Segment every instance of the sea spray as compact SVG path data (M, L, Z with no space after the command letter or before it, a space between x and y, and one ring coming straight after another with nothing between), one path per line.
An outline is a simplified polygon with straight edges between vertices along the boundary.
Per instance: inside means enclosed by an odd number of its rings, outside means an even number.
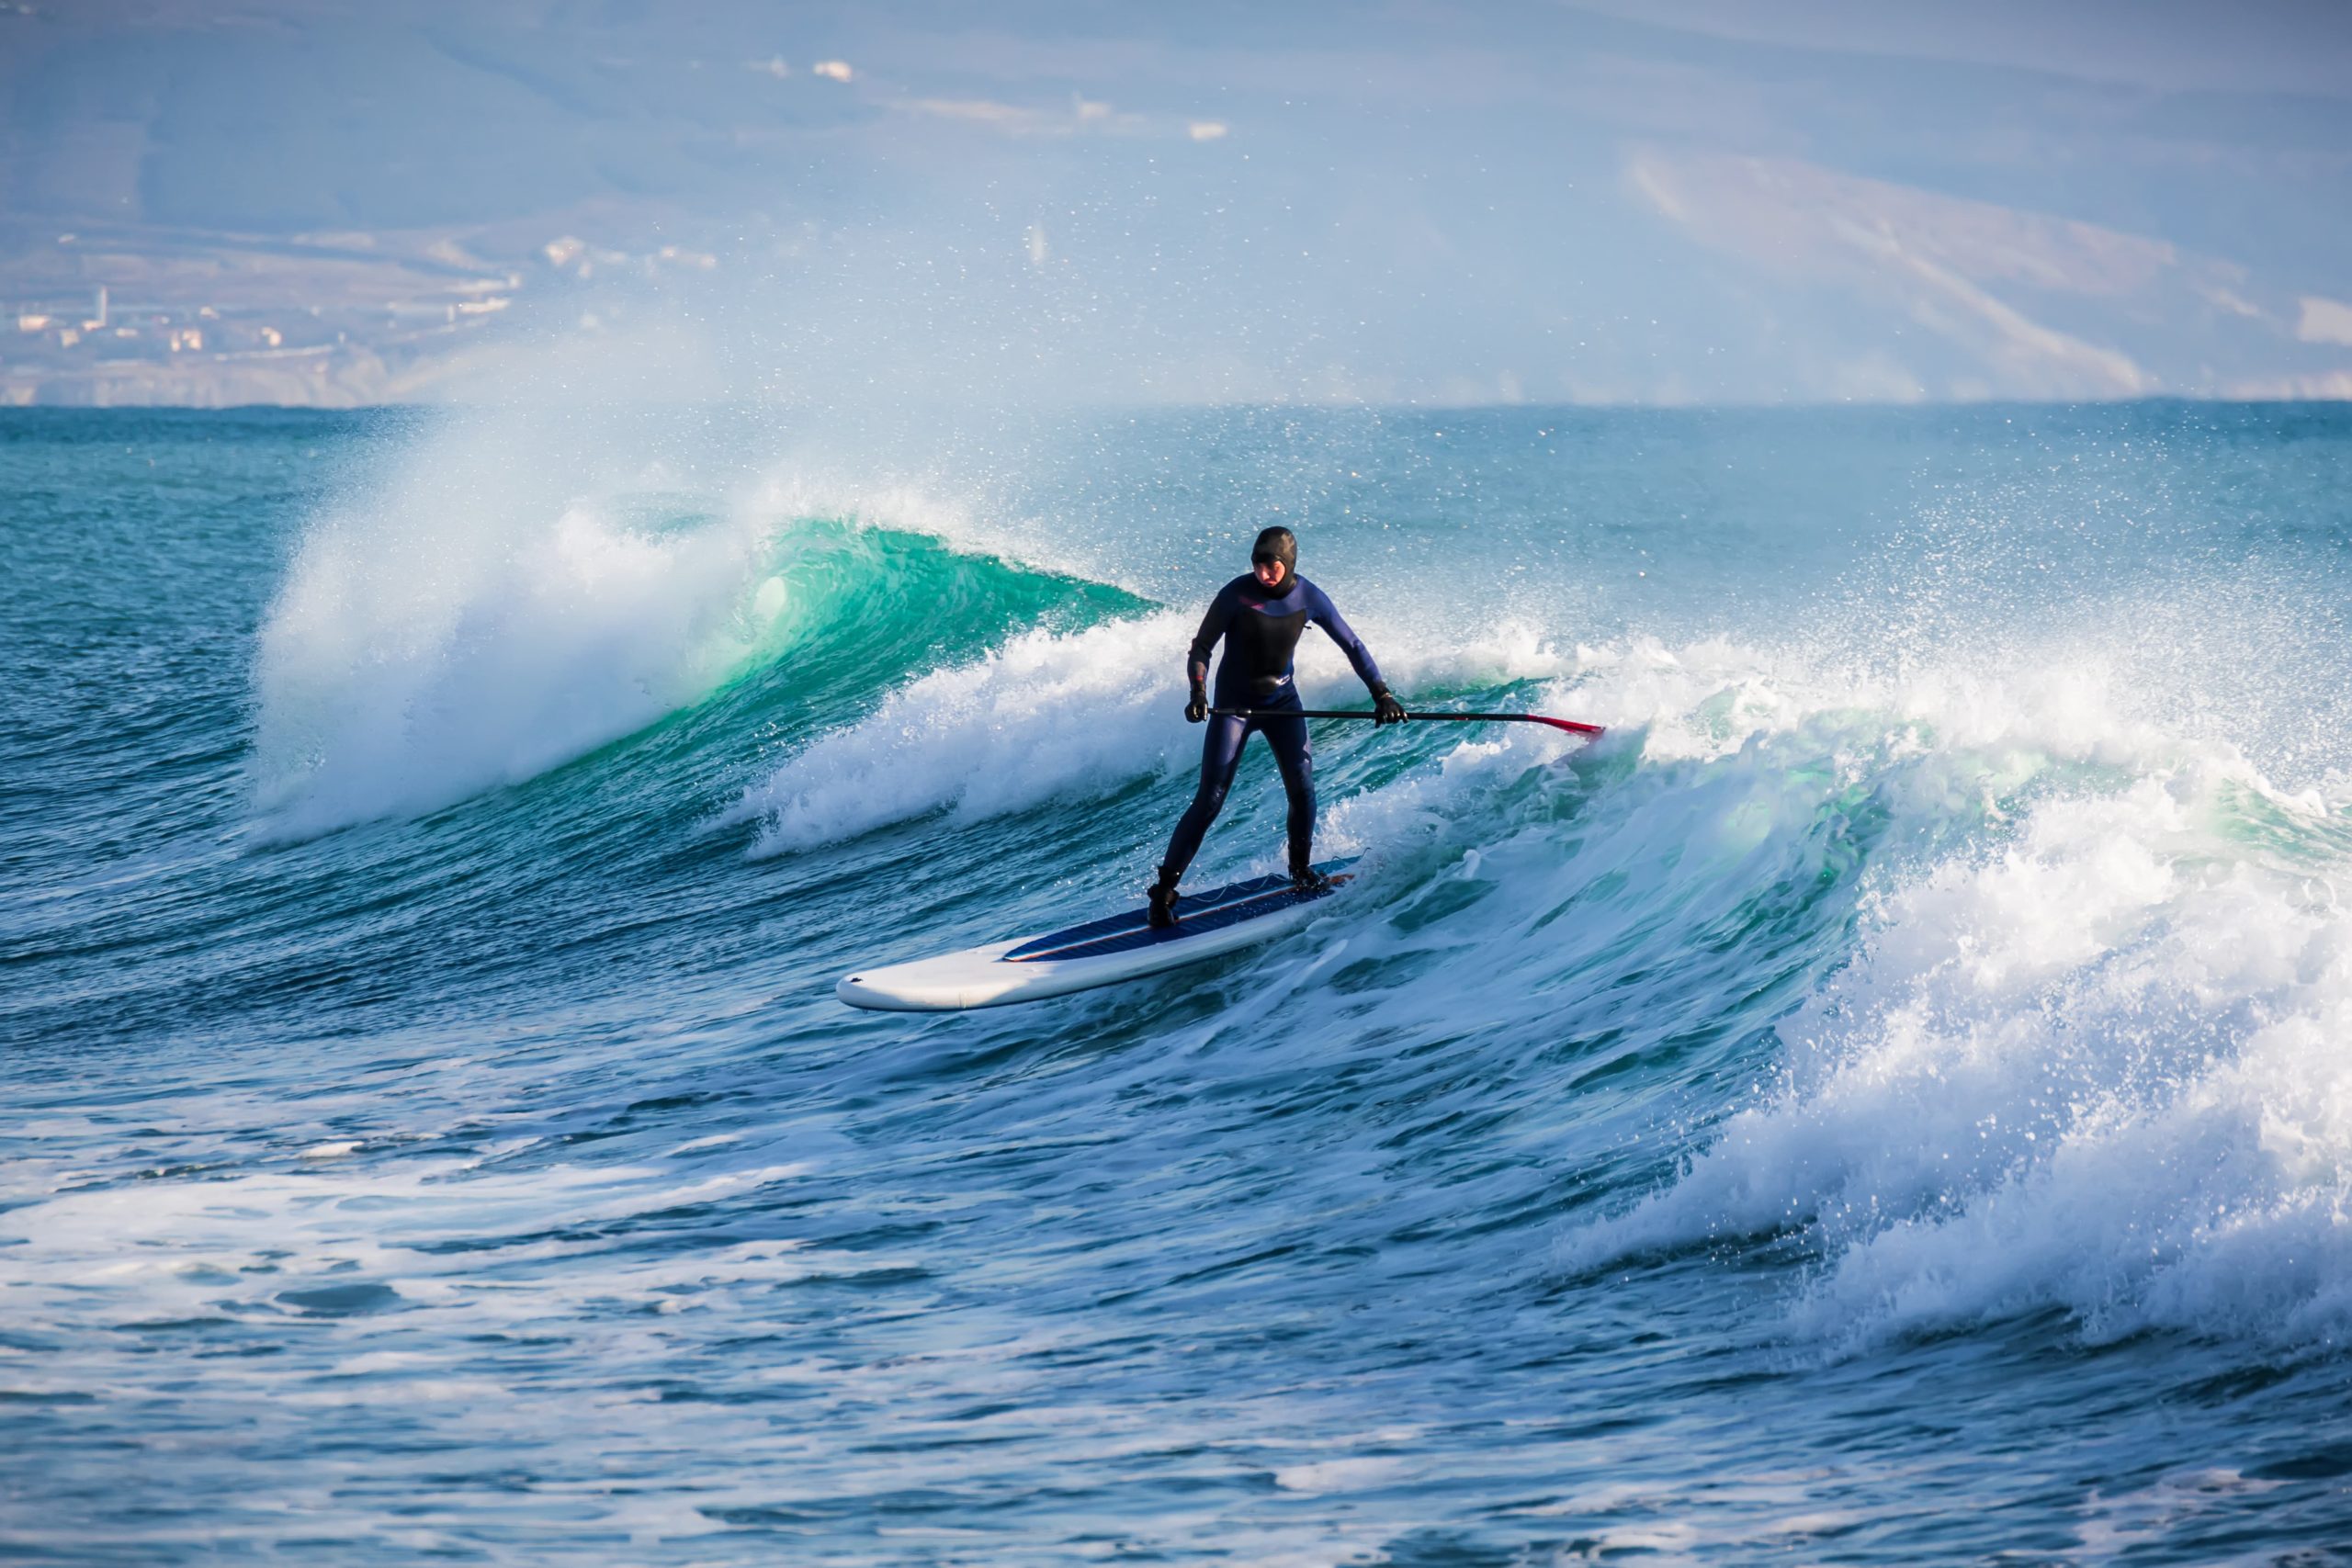
M2188 747L2130 777L2031 791L2009 830L1889 883L1867 904L1860 957L1778 1029L1792 1047L1783 1087L1712 1132L1687 1170L1627 1213L1572 1231L1564 1255L1578 1264L1713 1239L1791 1231L1820 1256L1823 1269L1791 1304L1789 1329L1852 1350L1886 1337L2059 1307L2099 1339L2158 1325L2312 1347L2340 1338L2352 1313L2352 1069L2337 1045L2352 1029L2352 930L2337 908L2352 861L2336 811L2307 797L2279 795L2227 750Z
M635 729L705 693L757 650L786 607L782 584L764 568L773 519L705 516L661 462L593 461L573 440L520 450L528 423L452 415L400 457L374 492L339 497L305 530L262 633L254 679L261 724L252 772L265 828L274 836L299 835L374 817L427 811L493 784L514 783Z
M518 784L707 698L723 684L810 643L800 686L821 693L846 672L821 663L922 655L957 648L970 615L1023 620L1140 607L1120 592L971 557L973 570L936 566L932 558L983 536L963 506L890 482L871 489L755 471L748 457L709 475L685 457L630 462L536 411L440 415L360 487L345 487L306 525L262 630L253 681L260 726L250 770L260 832L267 839L297 838L373 818L419 815L498 785ZM919 528L914 552L858 546L847 532L900 533Z

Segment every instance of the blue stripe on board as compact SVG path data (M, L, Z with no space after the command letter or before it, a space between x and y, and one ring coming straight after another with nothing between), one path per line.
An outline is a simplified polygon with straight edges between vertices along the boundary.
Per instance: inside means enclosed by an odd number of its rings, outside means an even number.
M1034 962L1044 958L1065 959L1133 950L1220 930L1320 895L1302 895L1292 892L1287 875L1258 877L1178 898L1177 908L1182 923L1171 931L1149 928L1146 910L1138 909L1085 923L1030 940L1003 955L1004 962ZM1355 863L1353 857L1326 863L1317 869L1335 878Z

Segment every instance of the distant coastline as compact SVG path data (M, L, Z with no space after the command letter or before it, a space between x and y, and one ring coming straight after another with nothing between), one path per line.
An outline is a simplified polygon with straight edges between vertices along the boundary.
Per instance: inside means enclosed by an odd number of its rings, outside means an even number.
M0 383L0 419L16 412L396 412L463 408L476 399L432 396L435 388L458 379L458 363L423 365L402 372L360 355L319 372L232 366L216 372L201 366L173 367L171 376L143 379L127 372L81 382ZM2317 412L2352 408L2352 389L2329 393L2301 392L2279 396L2162 393L2100 398L2017 398L1685 402L1516 401L1272 402L1101 404L1102 410L1176 414L1211 410L1348 412L1393 416L1503 412L1565 414L1755 415L1948 410L1981 413L2006 409L2033 411L2175 405L2238 410L2303 409ZM463 362L468 372L484 369L486 355Z
M307 407L341 409L425 400L496 352L493 327L528 306L557 312L580 331L597 324L586 280L657 283L664 273L709 271L717 258L671 243L632 254L552 231L329 232L285 237L137 224L36 223L21 220L0 228L0 406Z

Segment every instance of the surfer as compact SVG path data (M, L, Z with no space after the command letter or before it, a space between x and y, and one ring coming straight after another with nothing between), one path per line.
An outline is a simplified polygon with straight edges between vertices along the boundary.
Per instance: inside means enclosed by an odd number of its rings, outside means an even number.
M1198 791L1173 832L1157 882L1149 890L1149 922L1159 929L1176 925L1176 886L1223 806L1246 740L1252 732L1264 735L1272 750L1288 798L1288 863L1293 885L1302 891L1318 891L1329 883L1312 865L1311 846L1316 807L1307 720L1281 713L1303 708L1292 672L1295 649L1307 623L1317 625L1340 646L1374 699L1377 725L1404 722L1408 713L1384 682L1372 655L1321 590L1296 574L1296 539L1290 530L1277 526L1261 531L1251 550L1252 571L1226 584L1213 601L1189 649L1187 720L1207 725ZM1211 712L1208 680L1210 652L1221 638L1227 647L1216 671L1215 708L1254 710L1256 716Z

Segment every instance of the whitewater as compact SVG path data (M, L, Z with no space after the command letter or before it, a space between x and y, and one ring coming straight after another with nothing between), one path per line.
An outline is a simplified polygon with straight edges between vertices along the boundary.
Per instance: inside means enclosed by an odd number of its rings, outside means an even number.
M24 1560L710 1562L2318 1562L2352 1538L2352 415L2323 408L2144 403L2075 409L1221 411L1088 415L869 452L776 412L0 412L13 692L0 742L0 1550ZM1319 852L1362 856L1357 886L1277 946L1108 991L978 1015L858 1015L832 999L841 973L1057 925L1139 899L1198 764L1180 667L1199 609L1277 521L1414 707L1529 708L1608 726L1597 744L1539 729L1318 724ZM1192 884L1278 868L1283 794L1253 749ZM1365 705L1338 652L1310 632L1299 668L1310 705Z

